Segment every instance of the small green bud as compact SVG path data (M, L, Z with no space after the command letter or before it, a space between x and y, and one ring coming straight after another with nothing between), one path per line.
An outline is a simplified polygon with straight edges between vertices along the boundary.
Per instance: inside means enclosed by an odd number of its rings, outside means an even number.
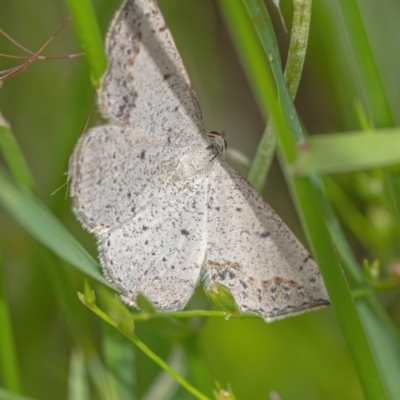
M82 300L81 295L79 298L89 307L93 307L95 304L96 299L95 294L90 285L88 280L86 279L85 278L84 287L84 295Z
M215 384L216 384L216 388L213 392L215 397L215 400L236 400L236 398L233 393L231 388L229 384L227 389L223 389L220 383L216 381Z
M368 260L364 259L363 262L363 269L365 277L371 282L377 282L379 279L381 269L379 260L374 260L371 265Z
M229 289L224 285L218 282L210 288L206 289L204 288L205 293L208 299L215 305L220 309L224 311L229 315L233 315L234 314L239 315L239 311L237 305L233 296Z

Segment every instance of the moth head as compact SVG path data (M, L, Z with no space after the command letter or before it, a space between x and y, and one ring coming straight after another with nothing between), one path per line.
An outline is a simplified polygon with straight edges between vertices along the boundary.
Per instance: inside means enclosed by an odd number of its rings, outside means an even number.
M227 147L227 143L225 139L225 132L223 131L219 132L215 131L212 131L205 134L211 139L211 144L207 147L211 152L211 154L215 156L214 157L211 161L220 154L222 154L224 159L225 157L225 150Z

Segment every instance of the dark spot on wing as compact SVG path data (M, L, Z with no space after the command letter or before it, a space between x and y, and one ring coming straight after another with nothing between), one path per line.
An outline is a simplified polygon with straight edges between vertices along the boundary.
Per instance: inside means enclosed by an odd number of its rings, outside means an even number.
M308 256L303 259L303 263L305 263L311 259L312 261L313 259L314 258L310 255L306 255Z
M218 272L219 279L220 278L223 282L226 279L226 275L228 271L225 269L223 270Z

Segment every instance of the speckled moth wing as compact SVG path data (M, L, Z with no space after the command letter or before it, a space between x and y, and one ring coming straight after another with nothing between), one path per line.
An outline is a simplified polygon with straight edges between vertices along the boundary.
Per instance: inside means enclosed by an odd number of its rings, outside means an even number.
M87 229L99 234L119 224L136 214L155 197L159 196L171 178L171 169L176 169L180 158L179 151L175 146L140 132L129 126L105 125L90 130L81 137L70 160L69 172L71 179L71 193L74 203L74 212Z
M240 311L258 314L268 322L330 304L326 290L316 263L279 217L251 185L226 163L221 162L214 165L213 177L209 179L208 200L208 227L209 237L206 270L206 286L211 287L216 281L226 286L232 293Z
M157 5L155 0L127 0L117 13L110 27L106 42L106 49L108 60L108 68L99 91L99 104L101 112L106 116L133 126L142 132L151 134L161 139L170 140L179 145L180 141L199 140L205 132L201 112L190 82L170 32Z
M207 236L206 190L207 180L204 176L199 175L192 178L178 181L170 184L162 196L155 199L137 215L115 228L108 231L103 237L100 244L102 252L102 262L107 275L120 291L122 299L129 304L135 306L137 295L142 292L158 310L180 310L186 305L199 281L206 254Z

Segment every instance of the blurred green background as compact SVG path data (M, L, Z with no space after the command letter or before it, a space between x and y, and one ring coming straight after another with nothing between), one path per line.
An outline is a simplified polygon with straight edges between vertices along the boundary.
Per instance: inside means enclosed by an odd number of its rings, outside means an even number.
M191 382L211 397L215 379L225 387L230 384L238 399L267 399L271 391L276 391L283 399L362 399L361 388L331 308L266 325L262 320L226 320L219 318L197 319L186 321L156 321L137 323L137 335L165 360L170 353ZM22 393L36 399L67 399L69 367L73 349L83 348L90 378L90 398L113 398L102 385L105 345L104 337L110 335L99 320L79 302L76 292L82 290L84 277L46 249L21 228L6 212L0 209L0 249L5 292L10 311L22 384ZM65 183L69 157L84 127L90 108L92 89L84 57L73 59L38 61L19 76L4 83L0 91L0 111L10 123L37 185L40 198L84 246L96 257L95 239L83 230L72 214L65 187L52 196L53 192ZM225 130L229 147L252 159L265 126L215 1L211 0L159 0L160 7L176 41L201 105L207 130ZM361 100L368 116L370 100L362 85L357 64L347 36L348 20L343 18L339 2L320 0L314 3L308 54L304 72L295 104L308 133L328 133L361 129L354 103ZM344 200L334 190L330 195L342 218L343 227L358 259L380 259L384 270L400 256L395 225L384 197L382 176L376 171L338 175L334 177L340 191L354 208L340 208ZM362 15L394 121L378 120L379 128L399 123L400 95L399 52L398 47L400 3L392 0L381 1L365 0L360 3ZM0 0L0 28L34 52L53 34L70 14L64 0ZM279 165L275 159L263 195L304 244L305 240ZM119 398L141 399L160 375L158 367L135 348L128 358L127 393ZM72 23L69 23L44 51L46 55L72 54L80 51ZM103 36L120 0L93 0ZM394 321L399 325L399 290L393 290L378 297ZM290 36L283 30L277 10L268 2L284 62ZM22 55L22 51L0 36L0 53ZM189 307L194 308L209 307L199 289ZM172 395L163 398L190 399L190 395L172 384ZM282 12L290 33L291 2L283 1ZM16 65L16 61L1 58L0 70ZM368 232L357 229L357 215L368 228ZM178 348L184 349L183 361L175 355ZM4 374L0 371L0 387L4 387ZM122 341L122 348L131 348L130 343ZM247 166L241 165L241 171L246 174Z

